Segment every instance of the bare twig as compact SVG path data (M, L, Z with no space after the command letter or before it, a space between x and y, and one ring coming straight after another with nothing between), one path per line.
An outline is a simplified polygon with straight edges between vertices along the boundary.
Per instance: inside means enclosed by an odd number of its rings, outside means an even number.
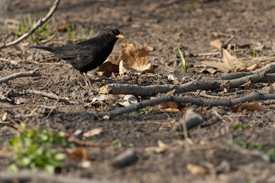
M15 78L24 77L34 76L37 75L38 68L35 69L35 70L27 72L15 73L11 75L1 78L0 79L0 83L4 83L4 82L6 83L10 80Z
M53 5L50 9L48 13L45 17L40 19L31 29L19 38L16 40L6 44L4 42L1 46L0 44L0 49L9 47L10 46L17 44L26 38L34 32L42 25L49 20L57 8L59 4L60 0L56 0Z
M99 115L105 119L109 119L113 117L121 114L138 110L148 106L153 106L162 102L175 101L175 102L184 103L189 103L196 104L200 106L224 106L229 107L233 106L237 104L248 102L248 101L261 100L275 99L275 94L252 93L236 99L230 100L202 100L198 98L183 97L177 96L164 96L156 98L142 102L133 104L129 106L121 108L117 108L111 111Z
M26 90L27 93L29 93L41 95L51 98L59 100L59 96L55 95L57 94L49 93L45 92L36 90Z
M269 64L261 68L254 71L248 72L240 72L232 73L224 75L222 75L219 77L223 80L235 79L250 75L255 74L262 72L266 70L268 70L268 73L275 73L275 63L270 63L272 64Z
M233 34L221 47L221 51L222 49L226 49L226 48L228 45L235 37Z
M230 82L230 88L236 88L250 81L253 83L265 82L267 83L274 82L275 80L275 74L271 74L267 75L265 74L270 71L268 69L264 71L263 72L243 77L238 79L228 80L215 80L197 81L193 81L180 85L158 85L142 86L130 84L109 84L100 88L100 92L111 94L131 94L137 96L151 96L155 95L159 93L166 93L174 89L175 89L175 93L184 93L192 91L201 90L208 90L219 89L221 84L222 84L228 81Z

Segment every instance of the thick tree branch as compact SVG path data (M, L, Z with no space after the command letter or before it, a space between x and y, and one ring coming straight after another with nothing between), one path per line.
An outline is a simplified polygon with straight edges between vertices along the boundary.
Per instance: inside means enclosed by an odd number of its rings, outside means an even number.
M201 106L224 106L229 107L233 106L237 104L248 102L248 101L261 100L275 99L275 94L266 94L256 93L252 93L236 99L230 100L202 100L198 98L194 98L177 96L173 96L167 95L169 96L164 96L138 103L133 104L127 107L117 108L111 111L99 115L105 119L108 119L121 114L138 110L148 106L154 106L162 102L175 101L175 102L184 103L188 103L195 104Z
M6 44L4 43L3 42L1 46L0 44L0 49L9 47L10 46L17 44L26 38L34 32L42 25L49 20L57 8L59 4L60 0L56 0L53 5L50 9L48 13L45 17L41 19L27 32L19 38L16 40Z
M230 88L236 88L250 81L253 83L266 82L264 83L274 82L275 80L275 74L271 74L267 75L265 73L270 71L268 69L263 72L243 77L238 79L226 80L214 80L198 81L194 81L190 82L180 85L159 85L141 86L129 84L109 84L100 88L100 92L111 94L131 94L137 96L151 96L155 95L159 93L166 93L174 89L175 89L175 93L184 93L192 91L201 90L208 90L219 89L221 84L222 84L228 81L230 82Z

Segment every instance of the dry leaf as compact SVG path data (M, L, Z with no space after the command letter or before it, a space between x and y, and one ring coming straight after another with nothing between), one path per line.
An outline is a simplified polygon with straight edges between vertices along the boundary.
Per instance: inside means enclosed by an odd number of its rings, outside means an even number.
M110 61L105 61L104 63L99 66L98 70L98 74L101 75L100 73L104 73L102 75L110 77L111 75L112 77L112 73L118 73L119 69L119 66L115 64Z
M246 109L250 111L262 111L267 112L266 108L265 107L260 104L262 103L257 103L253 104L239 104L232 107L231 108L232 111L237 112L241 111L242 110Z
M150 46L147 47L147 48L149 51L153 51L154 49L154 47Z
M222 44L223 46L224 39L216 39L218 40L211 41L209 44L209 45L218 49L221 49Z
M87 152L86 152L85 148L81 147L82 148L78 148L71 151L68 150L67 153L68 156L73 159L78 159L82 158L82 161L86 161L88 158Z
M270 85L269 89L270 87L270 93L274 93L275 89L274 91L274 88L273 84L275 83L271 84Z
M90 137L98 135L102 132L103 129L101 128L96 128L94 129L93 129L87 132L83 133L83 136L86 137Z
M223 49L222 51L223 55L223 58L222 59L225 66L230 70L232 69L232 64L231 60L234 59L236 59L236 57L232 56L227 50Z
M225 91L223 92L228 93L230 90L230 81L226 81L226 82L220 85L220 90Z
M150 151L148 152L152 151L155 151L157 153L161 153L171 148L171 146L163 143L161 140L158 140L158 147L149 147L145 148L145 151Z
M80 167L85 168L90 168L92 164L91 163L90 161L86 160L87 161L83 161L80 163Z
M174 113L180 112L180 111L184 113L186 111L186 107L181 104L177 102L171 101L167 101L169 102L163 102L158 105L158 109L159 108L161 112Z
M225 72L223 73L228 73L230 69L229 69L224 63L216 61L211 61L205 60L203 61L199 63L201 63L208 66L216 68L220 71Z
M140 73L144 72L147 73L153 73L157 66L151 66L151 64L148 64L149 58L149 53L147 50L146 45L145 43L142 49L138 49L137 45L133 46L135 45L129 43L124 39L123 38L122 47L122 51L123 53L121 57L121 60L123 60L123 64L120 63L120 67L122 67L126 68L126 70L134 71ZM122 72L124 68L120 68L121 73Z
M186 167L191 173L199 175L205 175L210 173L210 169L208 168L207 168L200 166L192 164L187 164Z
M177 108L176 109L180 107L182 105L180 103L173 101L169 101L167 102L161 102L158 106L159 109L173 108Z
M106 94L108 95L103 95L97 96L92 99L92 103L96 102L97 101L109 101L113 102L118 100L119 98L119 96L110 94Z
M252 66L245 68L249 71L252 71L256 69L258 66L258 64L253 64Z
M15 103L19 105L19 104L28 103L29 101L24 98L20 97L15 99Z
M120 99L116 102L119 102L117 103L123 106L129 106L135 103L139 103L138 102L137 98L133 95L126 95L122 98L124 99Z

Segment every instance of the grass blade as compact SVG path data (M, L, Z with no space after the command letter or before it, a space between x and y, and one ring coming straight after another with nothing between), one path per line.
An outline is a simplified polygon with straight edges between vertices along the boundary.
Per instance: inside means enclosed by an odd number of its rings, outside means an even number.
M181 61L184 72L185 73L187 73L187 69L186 62L180 49L178 47L177 49L180 56Z

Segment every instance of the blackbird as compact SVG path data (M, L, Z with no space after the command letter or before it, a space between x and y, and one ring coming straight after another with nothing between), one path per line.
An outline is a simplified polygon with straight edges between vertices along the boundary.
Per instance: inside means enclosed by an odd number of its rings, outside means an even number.
M61 47L39 46L29 46L29 48L33 48L45 50L50 52L54 54L54 57L62 58L68 63L72 65L74 69L79 70L87 86L92 87L91 83L87 75L87 72L98 67L105 61L112 51L115 43L119 38L124 38L120 33L120 31L116 28L107 28L98 35L90 39L70 45Z

